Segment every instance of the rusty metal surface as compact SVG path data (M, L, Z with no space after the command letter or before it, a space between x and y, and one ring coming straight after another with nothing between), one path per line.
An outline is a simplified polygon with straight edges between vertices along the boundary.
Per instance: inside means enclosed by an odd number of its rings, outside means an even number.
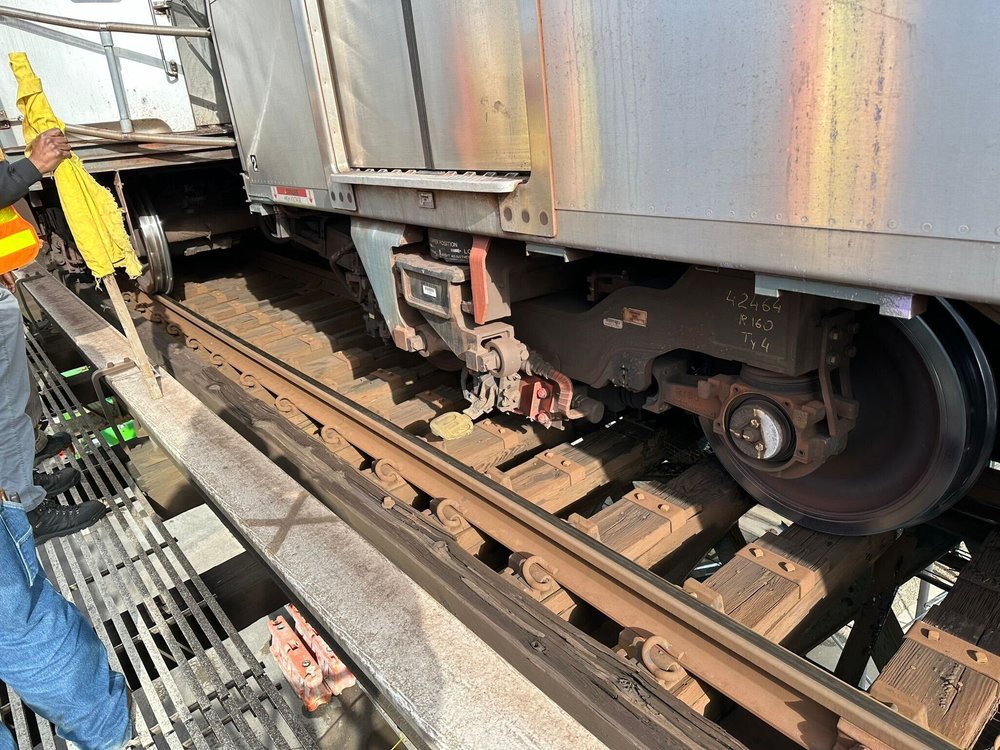
M339 695L344 690L356 684L356 679L339 657L334 654L327 643L294 605L288 604L286 608L292 617L295 629L308 649L312 653L321 672L325 683L334 696Z
M291 628L283 616L280 615L273 620L268 620L268 628L271 638L269 648L271 654L282 673L298 697L306 711L311 712L328 703L333 696L332 690L326 685L323 674L310 651L296 631Z
M651 362L662 353L683 349L738 361L788 375L798 375L817 369L820 338L816 318L832 306L819 298L788 294L777 300L755 295L752 275L735 272L691 269L667 289L635 284L616 289L590 307L553 294L512 304L512 322L518 338L569 376L598 388L609 383L642 392L651 384ZM567 337L579 343L577 347L565 347Z
M668 640L680 668L700 678L805 747L834 747L842 719L899 749L947 748L939 739L806 662L728 620L719 613L608 550L519 497L478 476L309 377L289 370L281 363L170 299L157 298L152 313L197 347L327 428L334 426L339 436L362 452L392 466L394 475L440 499L461 499L451 508L460 525L469 524L507 547L544 561L542 579L549 577L617 622Z

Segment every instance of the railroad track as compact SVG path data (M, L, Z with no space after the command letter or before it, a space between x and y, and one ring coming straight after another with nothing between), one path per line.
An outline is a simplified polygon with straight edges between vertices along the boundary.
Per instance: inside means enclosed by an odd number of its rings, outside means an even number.
M430 419L463 406L456 376L366 336L359 307L334 295L338 288L333 274L268 254L239 270L179 284L173 298L133 294L134 307L327 447L382 488L387 502L411 505L430 524L560 618L573 623L650 672L662 688L727 727L749 713L805 748L973 748L994 715L1000 695L1000 659L992 624L1000 613L1000 593L994 583L1000 539L991 535L959 574L951 595L904 636L890 609L896 587L956 546L957 539L927 527L870 537L834 537L791 525L746 542L737 525L753 504L699 445L683 418L621 419L560 433L504 416L479 421L469 436L444 442L429 432ZM851 621L855 623L835 675L800 657ZM855 688L870 657L883 670L867 694ZM702 576L689 577L696 563L711 559Z

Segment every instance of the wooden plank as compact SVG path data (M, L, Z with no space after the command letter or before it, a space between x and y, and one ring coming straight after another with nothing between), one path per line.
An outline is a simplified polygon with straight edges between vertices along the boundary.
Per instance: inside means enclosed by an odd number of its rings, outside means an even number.
M707 593L717 595L724 612L735 620L778 644L811 618L821 617L824 603L834 598L874 563L893 541L894 534L884 534L868 537L840 537L813 531L800 526L793 526L779 535L770 532L744 548L698 587L690 587L700 599ZM691 676L678 681L673 692L690 705L710 711L715 709L711 692Z
M858 686L865 672L869 659L873 660L877 668L882 669L902 645L903 634L897 619L892 611L892 605L896 592L896 588L890 588L863 605L855 619L848 637L837 663L835 674L838 678L854 686Z
M315 369L310 368L306 370L311 377L333 388L362 376L375 366L377 359L377 354L358 348L352 348L346 350L335 352L333 356L324 359L322 366ZM302 367L305 363L300 362L295 366Z
M267 350L269 354L281 360L297 365L300 361L321 364L323 356L332 356L334 352L353 347L359 347L363 349L365 344L371 345L373 340L360 330L342 329L340 333L334 334L312 330L304 326L298 326L295 332L286 339L270 344Z
M971 748L1000 705L1000 683L995 679L929 646L926 641L916 641L907 636L899 650L884 668L870 690L874 698L897 705L900 711L947 738L961 748ZM933 608L923 618L924 623L959 639L980 652L990 665L1000 662L1000 579L1000 531L993 531L960 574L953 588L941 605Z
M666 439L665 433L643 428L639 432L617 425L586 435L577 445L565 444L541 451L532 458L498 475L497 480L552 514L562 510L600 486L618 478L629 479L656 463Z
M302 287L301 283L284 278L267 276L261 273L251 273L205 280L185 282L177 292L177 297L185 302L203 305L222 294L231 299L242 297L246 299L256 299L257 295L251 289L267 289L269 298L286 294Z
M714 461L706 460L695 465L668 482L643 481L635 483L635 489L613 504L589 518L572 515L569 521L608 547L647 568L671 568L679 576L686 575L704 553L752 504L730 476ZM568 620L577 609L570 595L559 587L544 593L535 592L513 568L506 571L511 580L559 616Z
M162 398L162 391L156 375L137 333L133 319L120 290L114 271L102 279L119 322L129 343L133 359L140 372L152 399Z
M741 744L661 690L646 672L624 661L498 579L495 573L448 541L447 536L420 520L419 516L399 503L388 509L381 504L383 494L331 454L320 443L299 432L262 403L251 398L219 372L203 366L183 351L171 354L170 370L185 386L202 396L207 405L267 454L297 467L297 479L365 536L375 546L462 619L464 623L610 747L656 747L671 750L743 750Z
M491 478L551 513L557 513L583 498L597 488L619 478L630 478L657 463L667 438L666 431L657 431L632 423L621 423L586 435L575 446L567 443L540 451L532 457L506 471L491 469L486 472ZM475 527L468 527L456 532L455 537L466 551L475 554L481 551L487 540Z
M871 565L887 549L893 538L892 533L866 537L843 537L820 533L795 525L778 535L769 533L743 549L747 551L757 550L763 554L761 561L772 558L787 562L799 569L806 569L815 572L815 582L803 588L788 577L771 571L755 561L755 555L737 556L705 581L705 585L722 596L727 614L753 630L779 643L823 601L845 587Z
M926 525L904 530L888 550L880 556L871 569L865 570L859 578L845 589L842 595L827 601L820 616L808 619L785 638L782 645L797 653L807 653L847 625L857 616L861 606L889 590L895 589L958 544L960 540L949 533L930 526Z
M435 417L447 411L461 410L467 403L459 389L449 386L439 386L434 389L420 392L414 398L385 410L383 416L389 421L412 434L429 435L429 422Z
M423 363L416 367L404 368L400 367L380 368L338 389L341 394L352 401L381 415L396 406L415 396L418 392L454 381L454 374L440 371L428 363Z
M429 438L429 442L443 452L482 472L508 461L526 452L556 445L574 439L573 430L565 431L548 429L520 418L512 420L499 415L495 418L482 419L475 423L473 432L466 437L447 441L434 437Z
M598 540L647 568L662 567L662 562L693 542L697 559L711 546L708 540L718 538L752 505L730 476L715 461L702 461L668 482L641 481L634 484L636 490L588 520L595 525ZM636 493L650 496L656 501L668 504L668 511L650 512L650 501L636 502ZM697 560L688 555L689 564L680 564L684 575Z

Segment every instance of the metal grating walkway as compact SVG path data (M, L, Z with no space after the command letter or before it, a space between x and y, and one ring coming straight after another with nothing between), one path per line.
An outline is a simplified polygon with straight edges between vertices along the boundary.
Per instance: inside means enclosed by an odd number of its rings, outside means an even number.
M61 460L84 473L81 483L59 499L67 505L101 497L112 511L89 531L50 541L38 548L39 558L54 585L86 614L108 649L113 667L124 674L133 693L136 732L142 748L308 748L317 747L295 710L290 707L178 547L117 456L94 429L94 418L81 407L36 341L28 334L29 361L53 428L73 433L76 455ZM48 750L67 747L48 723L35 715L0 683L0 713L24 750L39 746Z

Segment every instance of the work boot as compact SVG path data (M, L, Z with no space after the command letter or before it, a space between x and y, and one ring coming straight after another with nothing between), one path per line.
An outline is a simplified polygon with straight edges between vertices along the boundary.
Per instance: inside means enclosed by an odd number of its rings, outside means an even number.
M36 466L42 461L57 455L68 448L72 445L72 438L67 432L58 432L47 436L47 441L43 447L35 454L34 461Z
M41 487L45 490L47 498L52 498L65 492L77 484L81 478L80 472L76 469L72 467L64 467L50 474L38 472L33 472L33 483Z
M26 515L33 529L36 546L54 538L68 535L90 527L108 513L108 508L100 501L87 501L80 504L65 506L53 500L47 500Z

